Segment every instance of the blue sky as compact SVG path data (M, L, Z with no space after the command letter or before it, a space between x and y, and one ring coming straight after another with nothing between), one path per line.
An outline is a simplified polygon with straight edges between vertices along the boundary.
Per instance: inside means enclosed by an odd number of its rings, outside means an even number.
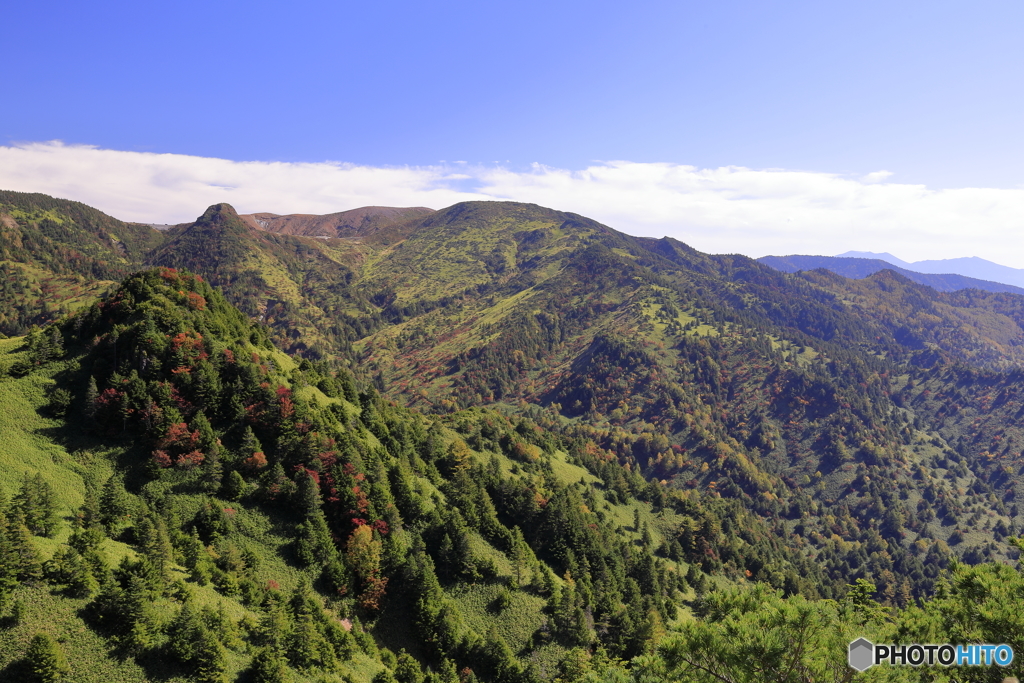
M473 167L464 179L444 176L447 189L477 191L486 168L536 174L536 164L573 173L610 161L717 169L734 166L763 171L771 169L925 187L932 192L970 188L1024 190L1024 138L1021 134L1024 3L1014 2L596 2L214 2L100 2L5 3L3 48L5 104L0 112L0 144L9 148L53 140L111 150L263 162L339 162L366 167ZM7 177L34 179L8 159ZM850 249L893 250L890 244L849 244Z

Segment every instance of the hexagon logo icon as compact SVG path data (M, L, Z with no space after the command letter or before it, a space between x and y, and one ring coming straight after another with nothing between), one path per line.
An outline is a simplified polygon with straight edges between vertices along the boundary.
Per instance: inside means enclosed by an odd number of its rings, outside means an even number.
M849 643L848 656L848 662L850 666L861 673L873 665L873 655L874 645L869 641L862 637Z

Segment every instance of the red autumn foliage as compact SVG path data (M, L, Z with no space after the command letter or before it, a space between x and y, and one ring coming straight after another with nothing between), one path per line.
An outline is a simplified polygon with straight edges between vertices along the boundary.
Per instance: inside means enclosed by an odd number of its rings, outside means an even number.
M389 579L385 577L372 576L365 579L363 591L358 598L358 603L361 608L370 611L375 611L380 608L380 600L385 595L387 583Z
M195 310L202 311L206 310L206 301L204 297L195 292L189 292L187 296L187 304L190 309Z
M161 447L166 448L170 447L179 450L184 451L195 448L199 440L199 434L198 430L190 431L186 422L174 423L169 427L167 435L160 441Z
M120 402L121 392L113 388L106 388L96 399L96 406L99 411L113 406L117 406Z
M177 458L175 465L184 469L192 469L201 465L205 458L202 452L198 450L194 450Z
M160 267L158 270L159 275L164 279L175 283L178 281L179 277L178 271L174 268L166 267Z
M182 349L189 350L193 350L202 345L202 336L199 332L190 331L179 333L172 338L172 350L177 351Z
M313 480L319 486L321 482L321 473L314 470L307 468L302 465L297 465L294 467L294 471L297 472L305 471Z
M290 398L286 397L282 397L279 402L280 410L280 415L282 419L290 419L294 414L294 407Z
M155 464L161 468L168 468L173 464L172 460L166 451L157 449L153 453L152 458Z
M262 469L267 466L267 460L265 454L262 452L254 452L251 456L243 461L243 466L250 471L254 471Z

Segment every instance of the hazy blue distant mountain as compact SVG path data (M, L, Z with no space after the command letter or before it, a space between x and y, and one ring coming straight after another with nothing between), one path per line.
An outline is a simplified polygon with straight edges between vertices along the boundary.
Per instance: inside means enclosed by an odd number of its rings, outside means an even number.
M855 258L864 259L881 260L891 264L905 268L912 269L912 264L901 259L887 252L849 251L835 256L838 258Z
M887 253L849 251L836 256L840 258L855 258L878 259L920 273L942 274L953 273L973 278L1024 287L1024 270L1001 265L978 257L964 257L951 259L923 260L915 262L907 262Z
M892 270L915 282L929 286L936 290L945 292L971 288L994 292L1005 292L1024 294L1024 289L1010 284L973 278L954 273L924 273L901 267L880 258L867 258L837 257L806 255L790 255L788 256L767 256L757 259L761 263L785 272L808 271L823 268L848 278L862 279L882 270ZM888 254L883 254L897 261L900 260Z

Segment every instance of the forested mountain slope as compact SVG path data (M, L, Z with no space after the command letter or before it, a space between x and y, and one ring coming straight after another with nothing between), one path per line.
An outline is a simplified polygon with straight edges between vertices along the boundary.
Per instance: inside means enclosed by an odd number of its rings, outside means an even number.
M814 567L773 538L755 517L716 498L648 483L591 442L548 432L529 420L476 409L433 418L397 407L358 387L346 370L291 359L271 346L265 334L200 278L165 267L132 276L106 299L0 350L4 401L38 408L45 421L25 421L25 448L0 451L5 479L0 482L0 605L16 600L15 634L0 651L0 667L12 677L32 663L14 657L33 629L51 619L73 657L90 660L86 671L100 671L104 639L135 664L119 669L126 680L217 680L248 669L256 680L282 680L275 671L308 680L366 680L387 668L422 681L421 662L438 672L433 679L453 683L456 669L471 668L482 680L523 681L550 679L571 648L596 647L623 659L641 654L653 636L680 617L684 599L711 582L699 563L683 561L679 530L703 546L786 577L787 587L816 594ZM41 467L40 448L53 451L52 464ZM732 539L722 525L744 531Z
M47 323L94 297L106 287L125 276L140 265L145 254L162 240L160 233L147 226L125 223L78 202L52 198L47 195L0 191L0 334L13 335L24 334L30 325Z
M146 264L188 269L201 274L226 294L235 305L252 318L268 324L276 343L289 352L306 352L314 357L345 352L350 339L359 333L350 326L351 310L373 323L375 312L370 304L349 286L353 276L347 262L356 259L350 253L354 247L335 239L330 245L321 240L269 232L255 228L243 221L229 204L211 206L195 223L178 226L166 232L166 243L147 254Z
M826 637L843 639L849 628L949 629L937 624L970 602L970 585L1012 584L993 563L1017 561L1023 459L1019 426L1023 297L972 290L940 293L888 271L857 281L822 271L788 275L740 255L705 255L673 239L633 238L581 216L526 204L477 201L384 225L356 238L316 239L257 230L223 203L165 234L120 223L60 201L8 192L9 244L35 239L40 249L8 248L10 267L26 270L58 262L70 243L88 245L90 268L130 269L137 260L162 267L129 278L100 303L0 348L8 450L0 450L7 563L0 591L21 601L24 619L0 659L15 674L40 618L56 609L82 656L101 662L106 642L131 659L124 680L280 676L309 680L444 680L527 681L625 675L614 658L631 659L636 680L702 680L669 652L642 659L667 630L683 629L666 642L700 659L707 627L726 616L756 629L754 601L846 624ZM137 240L105 261L102 233ZM77 266L68 273L97 290L111 285Z
M1007 423L1014 400L987 406L982 385L1008 383L1020 360L1020 297L971 291L939 293L885 272L857 282L824 273L785 275L742 256L706 256L674 240L629 237L584 217L526 204L478 201L392 224L356 240L316 240L256 230L226 205L211 207L197 222L170 230L164 243L145 257L148 263L192 269L210 280L289 351L337 359L401 403L430 414L491 404L507 415L530 416L566 438L588 438L633 470L679 490L699 490L736 501L784 538L796 532L804 556L815 560L828 574L816 589L826 593L856 577L872 578L892 602L927 593L950 549L973 558L1016 556L1000 539L1018 527L1019 453L1000 441L1000 467L992 466L992 438L1013 438L1015 426ZM971 424L953 424L930 397L955 390L965 397L976 396ZM921 389L923 377L956 377L955 385ZM705 567L746 571L719 558ZM945 515L933 512L940 498Z
M806 561L802 530L789 537L716 492L646 481L591 440L527 420L477 408L428 417L382 400L339 367L290 359L270 345L264 328L255 326L198 277L166 268L132 276L107 298L59 324L0 344L0 391L6 440L0 456L0 592L0 674L11 680L53 680L65 670L80 681L354 681L430 683L568 681L703 681L710 669L735 679L787 681L794 663L780 658L779 641L792 645L800 671L816 680L848 680L841 649L853 636L942 642L964 637L1019 646L1019 615L1006 609L1023 582L1014 570L994 564L953 568L939 598L897 612L874 601L905 602L889 585L858 581L839 603L809 600L836 585L823 566ZM933 680L934 669L875 670L879 680ZM894 545L875 533L867 566L890 555ZM848 517L834 546L857 550ZM863 478L874 496L885 492ZM967 476L960 462L953 478ZM970 616L985 613L984 627Z

